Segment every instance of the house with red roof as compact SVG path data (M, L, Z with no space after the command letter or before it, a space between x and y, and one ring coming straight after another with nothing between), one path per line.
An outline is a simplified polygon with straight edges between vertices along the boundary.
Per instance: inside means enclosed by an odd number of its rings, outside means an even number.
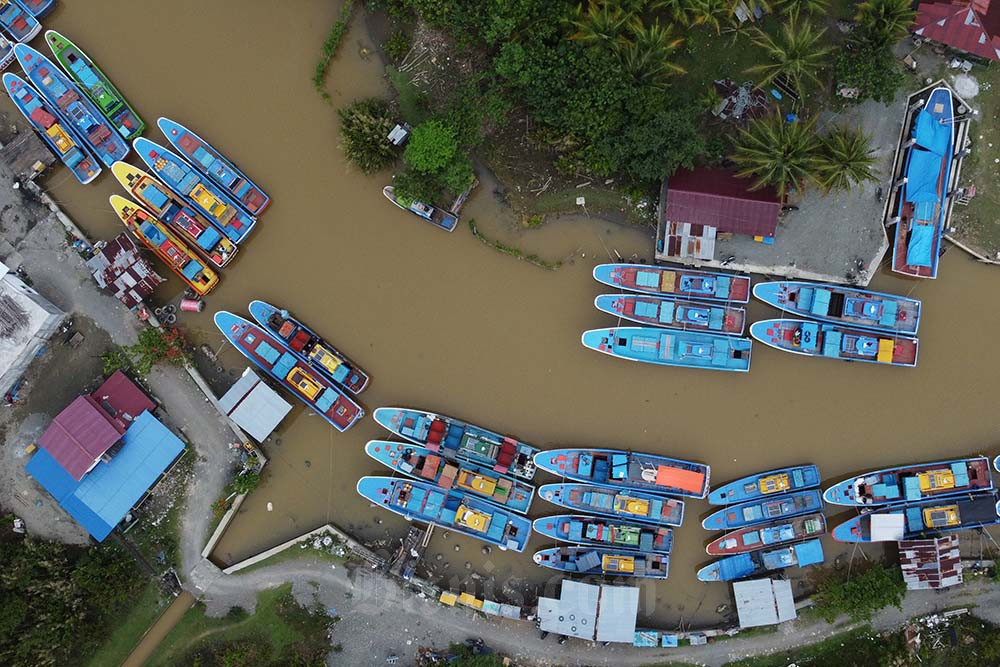
M703 167L692 170L680 169L664 181L661 192L655 258L661 261L673 261L689 259L702 260L714 260L716 240L724 235L738 234L752 236L762 242L773 242L781 209L781 201L775 189L770 186L752 190L753 180L739 177L731 170Z
M1000 60L1000 0L952 0L954 1L922 2L918 5L917 15L912 32L923 39L932 41L972 55L992 61Z

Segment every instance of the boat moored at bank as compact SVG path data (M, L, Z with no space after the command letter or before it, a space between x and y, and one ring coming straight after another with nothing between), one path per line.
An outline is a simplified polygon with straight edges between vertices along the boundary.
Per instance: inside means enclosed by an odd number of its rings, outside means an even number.
M55 8L57 0L16 0L21 4L36 18L42 18L50 13Z
M869 328L897 335L909 336L917 334L921 316L921 300L838 285L788 281L757 283L753 288L753 295L758 299L781 310L810 318L847 326Z
M562 483L541 485L538 489L538 496L548 502L581 513L586 513L620 519L650 523L655 525L680 526L683 521L685 505L681 499L665 497L633 490L621 490L607 486Z
M822 563L825 558L820 539L813 539L796 544L772 549L765 549L723 557L700 569L696 575L699 580L705 582L726 582L739 580L785 569L791 567L805 567Z
M865 542L894 541L927 538L953 531L979 528L1000 524L1000 503L1000 492L995 491L932 499L914 504L882 506L853 518L835 527L831 533L834 539L841 542Z
M851 477L825 490L824 495L826 502L839 505L862 506L917 502L937 497L942 497L992 489L994 484L988 459L984 456L882 469Z
M674 329L719 333L733 335L743 334L746 317L744 308L712 303L702 303L668 297L661 297L632 294L600 295L595 298L595 307L603 312L642 324Z
M792 491L796 491L818 487L821 481L818 468L812 464L800 466L791 466L753 474L725 484L711 491L708 495L709 503L715 505L729 505L777 495Z
M448 459L426 448L410 443L379 440L373 440L366 444L365 451L368 456L394 470L419 480L432 482L447 490L454 489L458 491L482 497L496 504L523 514L528 512L534 495L535 487L508 475L502 475L489 468L471 463Z
M806 515L787 517L765 524L747 526L727 533L708 544L706 550L709 555L726 555L751 551L759 549L778 546L811 538L817 538L826 532L825 516L820 512Z
M457 225L459 219L457 215L426 203L416 200L406 200L397 195L393 186L384 186L383 195L391 202L398 207L413 214L427 222L447 232L453 231Z
M17 0L0 0L0 26L18 42L29 42L41 31L41 25L34 14L30 11Z
M4 35L0 34L0 71L5 69L15 60L14 47L15 43L11 41Z
M359 494L377 506L400 515L409 520L430 524L477 539L505 550L522 552L525 548L531 533L531 523L528 518L511 512L480 498L454 490L446 491L428 482L394 478L369 476L361 478L356 486Z
M702 521L702 526L708 530L730 530L808 513L822 511L823 504L819 489L811 489L792 493L783 493L724 507L712 513Z
M710 334L691 331L674 331L653 327L619 327L589 330L583 333L581 340L584 347L615 357L649 364L733 372L748 372L750 367L752 342L747 339L717 334Z
M723 273L677 268L667 268L642 264L602 264L595 267L593 271L594 278L601 283L622 289L664 296L686 297L694 299L748 303L750 290L750 277Z
M538 565L571 574L617 576L656 579L667 579L669 571L669 556L664 554L650 553L621 549L598 548L586 546L569 546L541 550L533 554L533 561Z
M704 464L656 455L613 449L574 449L549 450L537 453L534 458L536 466L554 475L586 484L607 485L622 489L636 489L651 493L704 498L708 491L710 476L710 467Z
M917 365L919 342L916 338L902 337L871 330L847 328L838 325L795 319L773 319L754 322L750 328L750 335L761 343L777 349L799 355L847 361L857 361L882 365L913 367Z
M565 514L545 517L534 520L532 525L535 532L553 539L574 544L633 549L648 553L670 554L673 542L673 532L671 528L596 516L572 514Z

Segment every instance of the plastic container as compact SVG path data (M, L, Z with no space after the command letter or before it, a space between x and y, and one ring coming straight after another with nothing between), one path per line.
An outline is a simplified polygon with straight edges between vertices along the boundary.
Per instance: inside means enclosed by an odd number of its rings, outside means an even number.
M180 310L187 312L203 312L206 303L200 299L195 299L185 298L180 301Z

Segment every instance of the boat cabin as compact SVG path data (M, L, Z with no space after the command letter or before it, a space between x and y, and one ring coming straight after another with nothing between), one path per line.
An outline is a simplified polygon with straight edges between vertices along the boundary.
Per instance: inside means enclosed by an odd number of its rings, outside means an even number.
M491 517L487 514L468 507L463 504L457 508L455 519L456 524L464 527L479 533L487 533L491 522Z
M784 493L790 489L790 481L787 473L781 473L772 475L764 476L759 479L758 485L760 494L765 495L780 493Z
M922 522L923 526L915 528L918 531L924 526L931 529L939 529L957 526L961 524L959 509L957 504L925 508L922 513ZM908 509L907 513L909 518L910 511Z
M631 575L635 573L636 558L632 556L605 554L602 558L602 571L610 573L618 573Z

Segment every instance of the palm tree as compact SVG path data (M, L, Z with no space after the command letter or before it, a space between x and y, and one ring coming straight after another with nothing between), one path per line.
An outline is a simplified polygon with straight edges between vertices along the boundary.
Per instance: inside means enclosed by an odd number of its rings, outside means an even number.
M782 11L785 14L797 13L818 14L826 12L828 8L829 0L778 0Z
M822 160L816 179L826 190L850 190L852 186L877 179L871 171L876 161L870 142L870 137L857 129L844 126L836 126L822 140L821 152Z
M672 22L684 26L689 24L691 17L691 10L692 0L651 0L647 7L650 12L664 11L668 14Z
M752 40L758 46L764 49L773 62L761 64L748 68L747 72L763 74L760 85L767 85L775 78L782 75L786 76L798 91L802 90L803 83L810 82L820 86L819 73L827 63L831 47L822 45L822 37L825 32L825 28L817 30L808 19L799 22L797 12L792 11L777 36L773 37L759 28L754 30Z
M586 10L580 5L572 12L569 21L576 31L568 38L589 45L604 46L613 49L621 48L627 40L625 32L633 19L633 14L624 10L616 3L605 0L589 0Z
M673 74L684 73L684 69L671 61L671 56L683 42L682 38L673 37L670 26L661 26L658 19L648 27L636 18L630 25L632 39L625 42L619 51L623 66L638 83L646 83L656 86L665 84L667 78Z
M691 22L695 25L703 25L712 28L717 34L721 34L722 26L722 21L732 14L734 7L732 0L690 0L690 14Z
M867 0L858 5L855 20L860 25L865 36L872 42L880 46L891 44L907 34L916 17L916 13L912 8L910 0Z
M772 185L777 191L780 198L784 198L789 186L802 190L809 181L816 181L821 160L818 154L819 142L813 130L814 121L788 123L779 113L755 120L746 128L741 128L736 141L736 150L730 158L740 166L739 176L752 176L755 180L752 190Z

